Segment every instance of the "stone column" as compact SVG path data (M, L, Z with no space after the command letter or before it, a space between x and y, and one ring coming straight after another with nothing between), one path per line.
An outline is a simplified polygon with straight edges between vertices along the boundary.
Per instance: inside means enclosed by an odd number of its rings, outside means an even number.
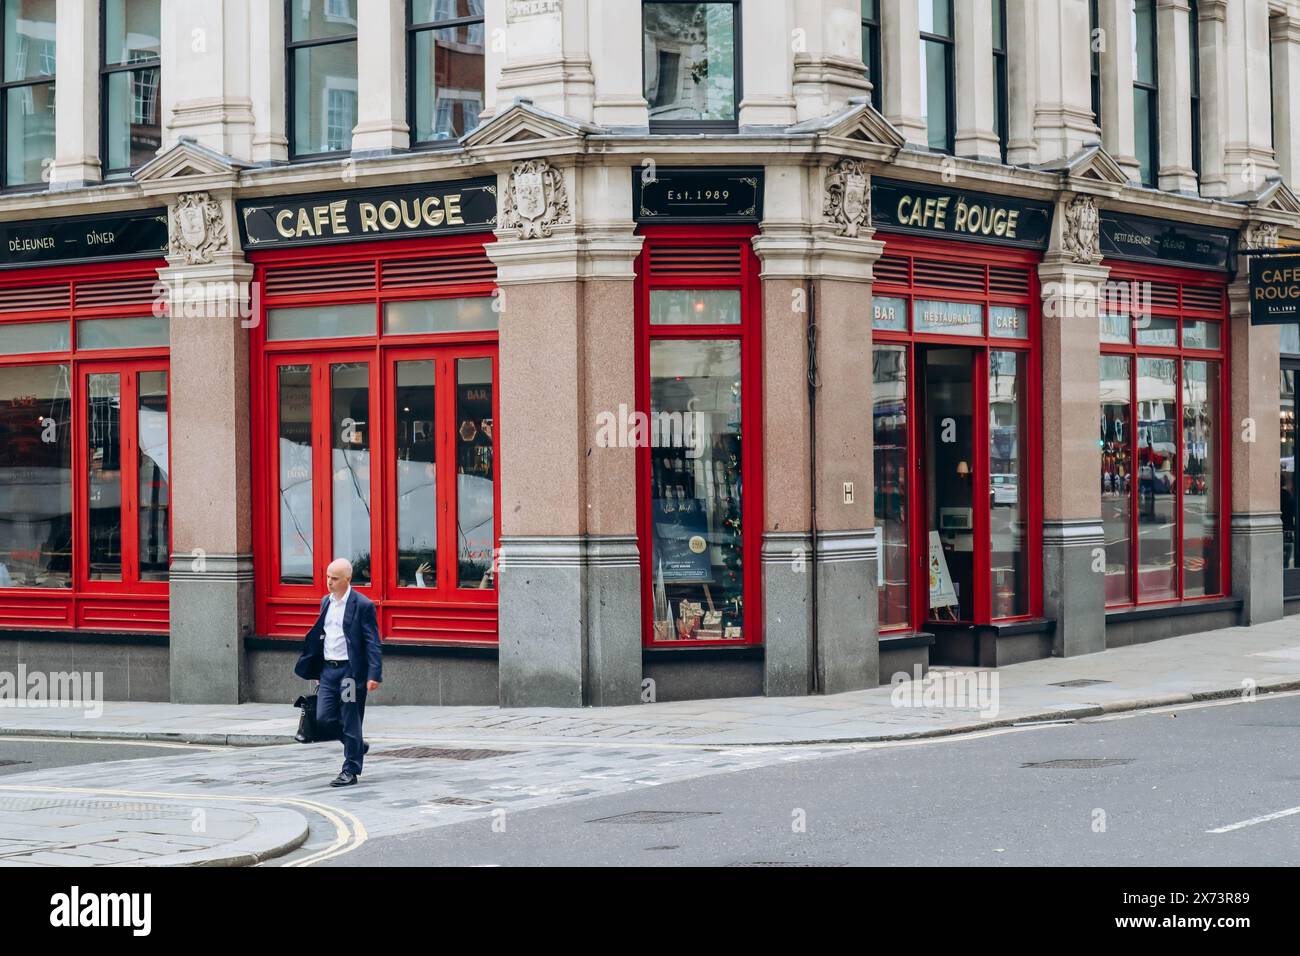
M1159 0L1157 5L1159 130L1160 136L1157 180L1160 190L1196 195L1198 187L1195 170L1191 167L1193 151L1190 100L1191 91L1190 58L1187 52L1190 39L1188 0Z
M1133 181L1140 180L1140 166L1135 153L1133 88L1134 57L1131 0L1099 0L1099 27L1101 31L1100 75L1102 122L1102 144Z
M1052 247L1038 270L1042 300L1043 518L1043 579L1044 615L1056 621L1053 655L1072 656L1105 649L1105 571L1100 484L1100 454L1097 442L1097 418L1100 399L1099 294L1110 271L1100 265L1095 199L1081 194L1059 204L1054 217Z
M1279 408L1280 333L1277 326L1251 326L1247 256L1240 257L1237 279L1229 288L1230 415L1220 432L1221 440L1229 443L1231 470L1231 594L1244 600L1241 623L1249 626L1281 618L1283 611L1282 551L1283 545L1280 509ZM1277 225L1252 222L1242 234L1242 248L1268 248L1277 246Z
M794 0L796 46L793 61L793 92L798 122L834 114L846 108L851 97L870 97L871 81L865 76L866 66L862 60L861 6L858 0Z
M528 97L540 108L584 122L592 121L595 86L589 49L588 0L505 0L504 44L505 54L495 86L496 105L492 109L498 113L516 97ZM639 26L624 23L621 28L634 29L640 37ZM486 25L492 31L495 25L490 20ZM489 46L494 34L489 32Z
M740 34L737 52L742 79L737 113L740 126L787 126L794 123L796 113L792 87L792 71L793 67L791 5L787 2L765 4L761 16L752 9L743 10L740 17Z
M915 0L881 0L883 90L882 95L883 112L890 122L908 142L923 146L928 145L928 136L920 94L920 51L918 10Z
M169 0L161 5L161 107L164 120L163 149L173 145L184 135L216 151L245 161L251 156L254 127L247 42L252 26L248 0ZM277 81L284 85L283 71Z
M956 116L955 151L957 156L996 162L1001 162L1000 144L995 126L996 92L992 62L992 0L967 0L954 5Z
M51 188L73 188L101 180L99 93L100 74L99 5L95 0L58 0L56 10L55 154L49 176Z
M644 95L642 33L639 27L642 15L642 0L601 0L590 7L590 47L596 86L593 115L595 123L604 127L644 129L648 126L648 105Z
M1047 163L1070 157L1089 144L1101 141L1091 110L1090 20L1087 0L1007 0L1008 87L1008 161L1013 164Z
M1266 179L1278 173L1273 151L1271 124L1272 96L1269 57L1270 42L1267 3L1228 3L1226 9L1225 30L1226 52L1226 101L1218 114L1226 129L1224 168L1229 196L1257 191Z
M1226 29L1227 13L1227 0L1198 0L1198 27L1201 75L1201 127L1202 147L1199 189L1203 197L1223 197L1242 190L1229 188L1225 164L1228 134L1226 112L1229 108L1227 75L1228 69Z
M249 314L249 286L254 268L245 262L238 245L231 187L217 191L180 194L169 205L171 241L167 267L159 273L171 296L170 390L173 535L170 576L170 663L171 701L178 703L233 704L243 701L244 641L254 630L254 605L249 450L249 343L247 326L259 318L241 319ZM219 210L203 234L212 241L193 246L178 227L181 219L203 223L205 211Z
M358 4L358 122L353 132L352 151L353 155L380 154L406 149L410 143L410 131L407 121L406 70L406 0L367 0Z
M1270 19L1270 36L1272 45L1274 81L1272 97L1275 132L1275 154L1283 180L1293 186L1300 185L1300 119L1293 115L1295 104L1300 103L1300 12L1279 14Z
M249 74L250 94L253 103L254 121L251 160L262 163L280 163L288 160L288 142L286 126L285 55L285 5L279 0L250 0Z

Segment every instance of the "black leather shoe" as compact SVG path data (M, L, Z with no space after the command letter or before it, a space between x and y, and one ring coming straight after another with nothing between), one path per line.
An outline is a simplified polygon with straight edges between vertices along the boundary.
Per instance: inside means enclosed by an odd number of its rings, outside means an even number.
M347 772L341 772L330 784L331 787L338 787L354 785L358 782L358 777L354 774Z
M368 743L363 741L363 756L368 754L370 747Z

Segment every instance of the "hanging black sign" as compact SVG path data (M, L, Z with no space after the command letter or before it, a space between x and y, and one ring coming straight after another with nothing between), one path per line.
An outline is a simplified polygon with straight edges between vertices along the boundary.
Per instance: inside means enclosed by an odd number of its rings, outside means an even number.
M1300 323L1300 255L1280 256L1252 256L1249 261L1249 276L1252 325L1263 325Z
M651 223L667 220L677 223L757 223L762 219L764 175L762 168L712 167L634 167L634 208L636 222Z
M938 186L872 178L872 221L876 227L887 231L946 236L952 238L1044 250L1050 239L1052 204L1023 199L947 188Z
M5 268L124 259L158 257L166 254L168 242L167 209L154 209L93 216L0 224L0 268Z
M1100 212L1100 247L1104 258L1149 262L1182 267L1228 271L1232 268L1232 252L1235 247L1236 232L1105 211Z
M494 228L497 217L496 179L487 179L276 198L271 200L252 200L238 203L241 238L246 249L274 248L473 232Z

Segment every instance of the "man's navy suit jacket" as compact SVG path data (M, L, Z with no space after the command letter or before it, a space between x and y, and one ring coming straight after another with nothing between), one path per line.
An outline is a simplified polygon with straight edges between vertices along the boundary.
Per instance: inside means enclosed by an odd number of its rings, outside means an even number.
M364 691L368 680L382 681L382 656L375 605L354 589L350 593L344 610L343 627L348 653L348 669L360 690ZM303 650L294 670L299 677L310 680L319 680L324 662L325 619L330 599L328 594L322 601L319 615L315 624L306 636Z

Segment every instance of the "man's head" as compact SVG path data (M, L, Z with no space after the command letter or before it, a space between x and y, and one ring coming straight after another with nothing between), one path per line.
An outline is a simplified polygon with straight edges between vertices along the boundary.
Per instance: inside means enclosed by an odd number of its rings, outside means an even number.
M353 573L352 563L344 558L337 558L329 564L326 571L328 588L331 594L340 599L348 590Z

